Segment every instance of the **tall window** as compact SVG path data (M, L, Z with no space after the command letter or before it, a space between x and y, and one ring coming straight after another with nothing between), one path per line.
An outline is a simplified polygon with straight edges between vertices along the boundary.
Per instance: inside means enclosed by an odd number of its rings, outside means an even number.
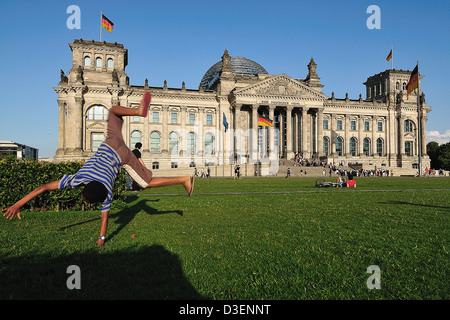
M378 138L376 142L376 146L377 152L378 155L381 156L383 155L383 140L382 138Z
M370 130L370 126L369 121L365 121L364 124L364 131L369 131Z
M215 153L214 148L214 135L210 133L206 133L205 135L205 139L204 143L205 145L204 149L205 155L211 155Z
M212 114L207 114L206 117L206 125L210 126L213 125L213 118Z
M404 131L407 132L412 132L413 130L413 122L410 120L405 120L404 123Z
M338 156L342 156L343 154L343 141L342 137L337 137L336 140L336 153Z
M195 113L190 113L189 116L189 123L190 125L194 125L195 123Z
M90 66L91 64L90 58L89 56L85 56L84 59L84 66Z
M412 152L412 142L410 141L406 141L405 144L405 153L407 156L411 156L413 155Z
M326 155L330 154L329 153L329 138L326 136L324 136L323 139L323 153Z
M365 156L370 156L370 139L368 138L364 138L363 143L363 152Z
M142 144L142 133L140 131L136 130L131 132L131 148L134 149L136 143L141 142Z
M107 68L111 68L110 69L114 68L114 62L112 58L108 58L107 63Z
M160 153L160 133L156 131L153 131L150 136L151 143L151 147L150 152L153 153Z
M171 132L169 135L169 153L172 154L178 154L178 134L175 132Z
M105 107L101 105L93 105L87 110L87 114L88 120L92 120L105 121L108 119L108 109Z
M383 123L381 122L376 123L378 124L378 131L383 131Z
M342 120L337 120L337 130L342 130Z
M101 57L97 57L96 60L96 67L102 67L102 58Z
M171 124L176 124L178 123L177 118L177 114L176 112L172 112L171 115Z
M196 140L195 135L193 132L189 132L187 136L187 153L190 154L195 154L196 148Z
M356 121L355 120L351 120L351 130L356 130Z
M98 148L104 140L104 134L102 133L92 133L91 136L91 151L95 152L99 149Z
M350 152L352 156L356 156L356 140L353 136L352 138L350 138L349 144Z
M323 128L324 130L328 130L328 120L323 120Z
M159 113L158 111L154 111L152 114L152 119L153 123L159 123Z

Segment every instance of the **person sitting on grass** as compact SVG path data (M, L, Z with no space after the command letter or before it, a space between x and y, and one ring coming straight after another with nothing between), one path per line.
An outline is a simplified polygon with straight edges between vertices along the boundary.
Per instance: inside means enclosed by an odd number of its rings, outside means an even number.
M357 181L353 180L353 175L351 174L348 175L348 181L347 179L345 183L347 187L355 187L356 189L356 182Z
M113 106L109 111L106 140L99 146L97 151L82 167L78 172L72 175L65 175L59 180L42 185L35 189L11 206L2 210L7 219L12 219L16 216L21 219L20 209L29 201L46 191L83 186L82 196L84 203L101 203L101 219L100 234L97 243L98 247L104 245L112 196L113 186L121 165L127 171L131 178L143 188L154 188L178 184L183 185L190 198L193 192L195 177L186 176L174 177L164 177L152 178L152 172L144 166L126 145L122 135L123 116L139 116L146 117L151 100L151 92L146 92L143 97L138 108L130 108L119 106Z
M343 178L342 177L340 173L338 173L338 176L337 181L338 187L342 187L345 186L346 182L347 181Z

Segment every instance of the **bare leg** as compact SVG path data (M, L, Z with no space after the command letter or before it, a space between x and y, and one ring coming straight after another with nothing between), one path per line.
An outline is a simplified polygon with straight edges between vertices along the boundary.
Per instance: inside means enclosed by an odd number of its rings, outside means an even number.
M191 196L193 191L195 179L195 177L185 176L181 177L162 177L152 178L152 179L148 185L147 188L155 188L179 184L183 185L187 193Z
M119 106L114 106L111 108L111 112L118 116L141 116L146 117L149 105L151 101L151 96L150 92L146 92L141 100L140 104L138 108L131 108Z

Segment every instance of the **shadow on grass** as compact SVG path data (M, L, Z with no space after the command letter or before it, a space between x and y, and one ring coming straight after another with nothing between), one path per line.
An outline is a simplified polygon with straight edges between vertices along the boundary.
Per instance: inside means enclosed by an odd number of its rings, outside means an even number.
M384 202L378 202L382 204L399 205L404 205L419 206L423 207L434 208L450 210L450 207L446 206L441 206L430 204L423 204L407 202L406 201L390 200L392 201Z
M106 242L110 241L116 235L133 220L136 215L142 211L150 215L157 215L164 214L175 213L181 216L183 215L183 210L178 210L160 211L148 205L148 202L158 202L159 199L152 200L144 199L138 201L132 205L123 209L117 213L113 213L109 215L109 231L111 228L111 222L120 225L111 233L107 234ZM67 229L77 226L95 221L101 222L101 217L92 219L60 228L60 231L64 231ZM137 200L128 198L126 200L127 205ZM99 226L100 229L100 223Z
M103 300L112 299L154 299L158 300L199 299L204 299L195 289L184 276L179 258L158 244L150 246L130 247L121 250L113 250L97 248L84 252L67 255L41 254L24 255L17 257L0 257L0 299L37 299L41 300L50 299L99 299ZM67 273L67 268L73 264L80 268L80 279L81 289L67 289L67 281L72 282L72 272Z

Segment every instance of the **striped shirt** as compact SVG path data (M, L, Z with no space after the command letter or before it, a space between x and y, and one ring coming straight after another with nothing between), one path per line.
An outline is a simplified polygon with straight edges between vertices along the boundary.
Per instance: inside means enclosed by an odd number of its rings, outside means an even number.
M72 175L64 175L58 186L59 189L63 189L67 187L75 188L82 184L86 184L92 181L97 181L102 183L107 189L107 196L101 207L101 212L110 210L112 199L114 183L118 173L121 162L119 155L110 146L105 143L102 143L95 154L88 160L76 174Z

